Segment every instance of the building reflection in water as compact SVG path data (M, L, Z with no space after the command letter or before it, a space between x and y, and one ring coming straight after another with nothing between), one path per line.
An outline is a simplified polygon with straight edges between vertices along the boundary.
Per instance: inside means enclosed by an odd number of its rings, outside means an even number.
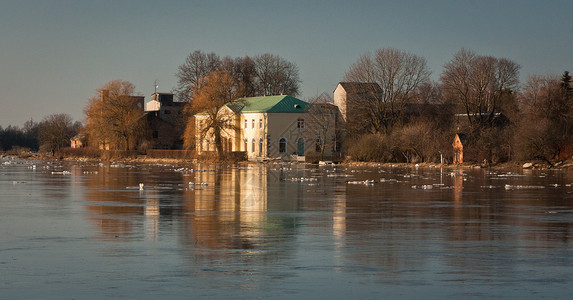
M296 227L296 217L288 216L288 211L297 211L296 197L279 183L279 175L268 171L266 165L250 165L243 168L218 169L207 166L185 177L193 188L185 192L184 211L186 213L184 238L186 243L190 244L195 255L214 256L226 256L228 252L212 250L242 250L244 254L259 253L264 250L266 255L272 255L273 252L280 251L280 244L274 243L281 240L288 242L282 235ZM286 237L293 237L295 234L286 234ZM270 180L272 187L268 189Z
M568 243L572 224L565 219L550 218L545 208L553 206L571 210L566 189L506 190L504 185L566 185L568 179L555 176L548 182L537 173L516 177L480 170L453 171L429 170L355 171L340 169L333 171L309 167L252 164L239 167L223 167L215 165L199 165L183 172L100 167L84 181L90 217L104 237L139 236L148 240L157 240L164 234L177 237L192 265L199 261L209 264L234 263L239 265L254 261L260 264L270 264L290 257L308 245L301 241L317 236L322 240L321 246L335 250L332 266L368 266L381 272L389 280L401 271L436 262L416 253L441 253L432 259L463 270L476 264L490 253L511 257L519 256L520 243L543 246L555 239ZM347 184L348 178L355 180L376 179L375 185ZM424 190L411 187L433 184L435 188ZM291 179L319 178L311 182ZM143 192L138 189L139 183L146 183ZM544 211L535 212L538 207Z

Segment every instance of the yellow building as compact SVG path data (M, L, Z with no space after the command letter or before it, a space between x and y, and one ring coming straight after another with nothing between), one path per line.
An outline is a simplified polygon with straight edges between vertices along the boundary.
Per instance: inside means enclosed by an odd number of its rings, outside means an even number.
M246 152L249 160L276 158L285 160L300 159L308 155L327 156L332 155L335 141L336 106L326 107L322 105L313 105L291 96L282 95L278 96L251 97L239 99L221 108L217 113L233 125L228 127L233 129L222 132L223 150L227 152L236 151ZM201 138L200 132L207 126L208 114L199 114L195 116L197 143L196 148L199 154L206 151L215 151L214 139L211 131Z

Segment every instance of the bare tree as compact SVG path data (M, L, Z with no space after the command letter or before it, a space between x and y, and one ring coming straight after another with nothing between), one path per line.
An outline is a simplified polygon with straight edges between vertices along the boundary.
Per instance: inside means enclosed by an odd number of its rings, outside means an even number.
M70 140L74 133L74 130L71 117L67 114L52 114L43 119L39 126L39 141L41 149L51 153L52 155L60 149L70 143Z
M174 91L179 101L189 101L193 99L193 92L196 88L200 88L203 84L202 80L213 71L228 71L233 78L243 85L246 96L253 96L286 94L294 96L299 95L300 83L298 68L295 63L290 62L279 56L271 54L266 54L258 55L252 58L248 56L233 58L228 56L221 58L213 52L207 53L198 50L191 53L187 58L184 64L180 65L177 73L178 83Z
M178 71L176 75L178 79L177 87L175 89L175 93L178 100L181 101L186 102L193 98L193 90L197 87L202 87L202 79L203 79L212 72L220 69L221 65L221 60L219 56L213 52L209 53L205 53L199 50L197 50L188 55L184 63L178 67Z
M445 64L444 69L441 75L441 86L442 94L454 103L458 103L464 110L472 128L477 128L492 121L496 112L499 112L504 93L510 91L514 91L518 88L519 69L519 65L512 61L504 58L497 58L490 56L480 56L469 50L461 49L452 60Z
M380 48L373 54L368 52L360 56L356 62L349 68L344 77L344 81L370 83L376 83L380 86L370 92L370 97L358 97L354 99L356 103L348 104L360 109L355 112L361 114L353 119L362 121L362 127L371 132L377 132L388 133L399 119L404 105L412 99L415 90L422 84L428 81L430 73L425 58L403 51L392 48Z
M198 129L200 141L207 136L214 137L216 151L220 154L223 152L223 145L222 136L226 131L235 130L234 114L226 113L221 110L222 107L237 100L244 95L242 85L235 80L228 71L214 71L202 80L202 86L197 88L193 91L194 95L194 100L191 105L190 111L202 114L206 116L204 124ZM189 144L188 140L192 140L196 137L192 130L188 129L184 138L186 144ZM188 127L194 123L194 118L191 118L188 122Z
M573 100L570 96L568 73L564 73L560 79L558 75L530 76L518 96L519 103L523 114L519 126L516 139L522 158L541 158L547 160L561 157L563 150L569 147L573 142Z
M307 109L307 115L306 119L308 123L309 130L305 132L307 136L305 138L314 141L316 150L318 150L321 159L324 159L326 147L332 147L334 155L337 150L337 146L340 142L341 134L339 131L339 126L336 126L336 122L339 117L339 109L333 104L333 100L330 95L326 93L323 93L317 96L305 100L310 103Z
M143 138L145 123L143 119L143 97L134 95L135 86L130 82L119 80L113 80L96 90L96 96L92 97L84 111L86 115L86 125L85 130L90 140L90 144L94 145L98 145L104 148L129 150L135 147L139 139Z
M284 59L279 56L270 54L266 54L258 55L253 58L255 71L256 85L255 83L257 95L277 95L284 94L293 96L297 96L299 93L299 83L300 85L299 73L297 65Z

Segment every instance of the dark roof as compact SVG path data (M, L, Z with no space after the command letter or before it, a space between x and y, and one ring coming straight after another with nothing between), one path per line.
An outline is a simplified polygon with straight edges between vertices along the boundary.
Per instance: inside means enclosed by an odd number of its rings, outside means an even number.
M339 85L341 85L347 93L359 94L368 93L380 93L383 91L377 83L353 82L339 82Z

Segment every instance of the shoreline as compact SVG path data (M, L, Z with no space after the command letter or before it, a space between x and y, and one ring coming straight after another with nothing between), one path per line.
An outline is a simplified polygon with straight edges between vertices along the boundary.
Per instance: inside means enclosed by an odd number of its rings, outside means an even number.
M573 170L573 160L561 161L557 162L552 165L548 162L531 160L533 161L508 162L491 165L483 165L476 163L451 164L429 163L393 163L371 162L346 161L328 166L360 167L404 168L445 168L455 170L486 169L514 171L529 169L540 170ZM133 162L147 164L161 164L184 165L201 163L210 164L222 164L231 165L236 164L240 165L261 164L285 164L318 165L312 163L288 161L278 161L274 160L264 161L222 161L208 160L200 161L197 159L155 158L140 157L134 158L102 159L83 157L70 157L56 158L31 155L32 156L21 157L17 155L0 155L0 158L17 158L25 160L30 160L32 159L50 161L64 161L95 162L99 163L106 162L117 162L128 163Z

